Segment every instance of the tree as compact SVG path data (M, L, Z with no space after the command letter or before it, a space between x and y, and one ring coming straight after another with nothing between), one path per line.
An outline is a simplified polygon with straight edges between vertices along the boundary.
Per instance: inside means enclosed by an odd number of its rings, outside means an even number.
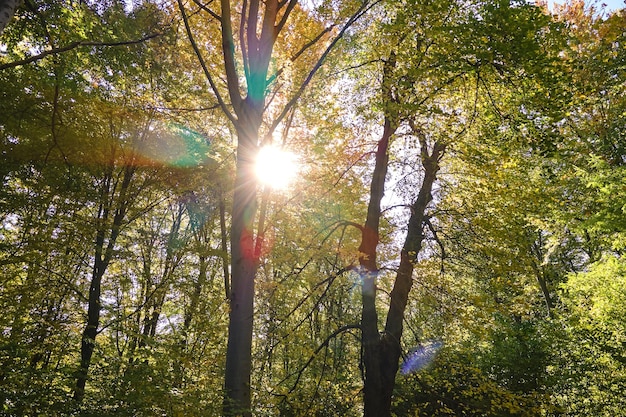
M364 401L366 417L390 415L393 389L402 351L401 345L404 318L415 266L419 261L427 228L434 233L428 208L433 198L433 189L445 150L456 143L471 126L481 90L490 98L490 90L499 83L513 82L522 69L538 65L540 45L526 39L537 39L546 22L537 8L523 4L481 3L476 5L480 19L467 13L467 9L453 2L435 5L410 2L395 11L395 20L389 27L394 40L391 51L383 64L381 90L381 106L383 110L383 133L377 147L370 191L367 219L362 229L359 264L363 280L362 290L363 308L361 323L363 354L365 373ZM388 162L389 141L403 123L407 134L415 138L418 144L422 173L419 191L408 206L410 210L406 226L407 230L391 292L384 330L379 333L376 295L379 270L376 260L382 199ZM505 46L507 35L521 39L520 50L509 51ZM471 81L476 83L475 94L458 97L453 90L471 91ZM416 22L408 31L405 23L409 21ZM413 56L402 54L404 50L412 51ZM508 30L513 26L518 27L514 33Z
M34 227L40 229L43 221L50 245L47 254L38 249L36 241L9 255L7 262L13 265L23 265L34 278L43 265L58 287L49 298L37 292L16 310L30 311L25 322L37 319L39 306L50 305L50 329L60 320L74 321L64 335L69 340L75 337L80 348L80 358L73 357L74 351L61 351L57 359L66 374L71 362L76 362L74 398L82 403L97 344L95 338L111 325L100 320L108 315L107 291L115 284L107 284L107 276L118 278L110 268L118 261L125 261L119 243L135 220L150 213L164 198L161 186L181 175L165 163L186 161L157 160L153 146L181 139L179 133L167 127L166 116L156 110L167 98L166 86L173 87L179 74L158 64L154 57L168 48L171 38L163 37L158 45L136 43L130 48L85 51L82 47L65 49L63 59L58 54L38 55L37 66L21 58L29 53L19 46L24 33L33 49L50 45L53 51L61 52L55 43L78 38L69 45L87 45L81 40L88 36L134 37L160 26L165 11L147 3L128 12L122 3L111 4L106 10L90 9L83 5L68 6L54 2L36 19L26 22L19 21L5 32L11 63L3 69L2 80L5 97L2 122L3 154L10 163L3 167L3 180L9 184L5 195L16 203L25 194L32 193L44 201L49 214ZM26 231L36 211L26 210L24 217L15 205L6 205L4 214L15 217L16 230ZM153 307L153 318L144 326L148 334L154 333L165 291L145 301ZM33 346L37 356L33 362L33 369L49 362L56 352ZM20 185L27 174L25 167L30 167L37 176L37 186L24 188ZM74 329L84 319L78 315L83 302L87 311L82 333L77 335ZM16 321L11 324L16 340L24 337L14 332L28 328ZM194 155L190 156L195 165L203 162L207 155ZM188 148L180 149L180 142L169 145L180 154L187 154ZM45 329L38 344L45 346L50 330ZM15 276L8 281L19 282L19 268L11 268ZM47 17L65 24L47 26ZM58 373L45 365L47 373L57 379ZM16 243L20 240L17 232L10 240Z
M557 17L567 26L570 37L563 56L571 74L572 99L559 131L563 139L563 146L554 153L551 159L555 168L548 184L559 192L560 200L553 199L546 223L552 230L567 229L579 244L580 260L560 285L558 293L563 305L559 318L565 331L561 356L555 374L559 377L555 398L566 413L574 415L611 415L620 412L621 402L615 400L614 390L620 390L624 380L624 364L623 349L624 327L619 317L623 314L623 261L620 256L624 248L624 229L623 215L624 199L623 180L625 155L624 142L624 88L621 75L624 67L624 9L604 15L598 10L573 0L557 10ZM579 392L592 393L583 399Z
M501 1L266 1L150 3L152 2L26 2L0 36L0 346L0 401L4 414L220 415L483 415L494 416L619 414L624 377L624 159L624 13L599 14L576 1L552 15L526 3ZM293 189L279 191L260 184L251 170L258 148L272 141L297 152L304 167Z
M211 71L196 43L184 4L179 0L179 7L184 20L188 36L221 109L233 125L237 138L236 172L230 235L231 253L231 267L230 318L226 364L224 414L229 415L250 415L251 403L250 385L252 338L254 311L255 278L258 267L258 260L255 255L255 239L254 222L257 209L257 181L254 175L254 160L263 136L270 137L293 107L333 47L352 24L372 6L372 2L364 1L348 11L348 16L335 34L331 36L332 27L324 28L317 34L310 34L310 40L303 43L285 44L293 53L290 61L295 61L312 48L317 48L317 61L312 64L301 77L293 90L286 93L286 102L274 110L270 120L263 120L268 115L266 98L271 96L269 88L280 88L276 79L282 75L283 68L270 66L274 53L274 48L292 15L312 13L300 8L296 0L285 1L273 0L263 3L257 0L242 2L239 22L233 19L234 5L228 0L221 0L218 12L201 6L209 20L219 24L226 88L230 104L225 103L220 87L216 83L217 75ZM237 62L242 62L243 75L239 72ZM321 42L327 42L325 47L319 47ZM339 22L328 22L334 27ZM264 121L268 127L262 129Z

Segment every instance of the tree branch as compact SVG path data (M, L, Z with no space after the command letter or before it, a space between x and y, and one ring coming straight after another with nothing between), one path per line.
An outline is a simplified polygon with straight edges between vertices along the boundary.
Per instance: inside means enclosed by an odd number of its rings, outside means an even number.
M244 71L245 79L249 79L250 70L249 65L247 44L245 38L245 27L244 23L246 19L248 4L248 0L243 0L242 11L241 22L239 30L239 38L242 55Z
M194 38L190 27L188 18L183 5L182 0L177 0L183 19L188 38L194 50L209 84L222 110L231 122L236 123L236 118L229 110L221 95L205 62Z
M155 33L136 40L112 42L77 41L76 41L62 47L53 48L21 60L11 62L0 65L0 71L5 69L12 68L28 64L42 59L50 55L53 55L69 51L83 46L102 47L124 46L138 44L146 41L161 35L160 33Z
M207 7L208 6L200 2L200 0L193 0L199 7L210 15L215 19L220 22L221 22L221 17L218 15L213 11ZM208 2L210 3L209 4L213 2L213 0L212 0Z
M440 239L434 226L430 220L430 218L426 217L424 221L424 222L428 227L431 232L441 251L441 267L440 269L443 274L444 271L444 261L446 257L446 253L445 248L442 241Z
M275 29L276 33L279 33L283 28L287 21L289 16L296 5L297 4L297 0L289 0L289 3L286 10L281 18L280 22L276 25ZM279 9L283 7L286 1L287 0L279 2L278 9L279 7Z
M305 364L298 372L290 374L287 378L297 374L297 378L292 387L289 391L290 394L295 390L304 372L312 362L320 351L326 347L327 347L331 340L339 335L344 332L354 329L361 329L361 324L349 324L341 327L336 330L327 337L322 343L314 352ZM285 378L282 382L283 382L287 379Z
M160 112L160 111L181 112L198 112L214 110L221 107L219 104L206 107L177 107L155 106L147 106L148 109Z
M362 16L382 0L375 0L371 3L366 0L352 16L348 20L337 35L331 42L316 63L291 99L285 106L282 111L272 124L270 130L274 130L282 121L289 111L297 102L312 79L319 70L328 56L340 39L342 39L346 31Z
M324 35L332 30L336 25L331 25L323 30L314 38L310 41L304 44L289 60L290 62L294 62L308 49L317 43ZM277 78L281 75L285 68L281 68L269 78L267 84L269 85Z
M231 12L231 5L229 0L221 0L221 8L222 12L221 23L222 46L224 58L224 66L226 74L228 91L235 113L239 115L240 107L242 100L239 88L239 81L236 70L235 61L235 49L232 29ZM229 119L236 125L236 120L228 111Z

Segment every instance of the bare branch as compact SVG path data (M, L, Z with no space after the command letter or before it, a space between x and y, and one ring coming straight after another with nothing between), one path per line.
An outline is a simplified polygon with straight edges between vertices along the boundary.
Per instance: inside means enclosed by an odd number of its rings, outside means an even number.
M292 330L287 332L286 336L293 334L304 322L310 318L317 307L326 296L335 280L341 275L351 270L351 267L345 267L338 270L335 274L331 275L315 285L308 293L305 297L301 299L296 305L275 328L276 329L280 328L286 321L286 318L290 317L301 307L302 307L307 300L312 297L316 290L326 283L326 286L315 302L313 307L298 323L293 326Z
M312 79L319 70L328 56L335 46L343 37L346 31L360 18L367 12L382 0L376 0L371 2L367 1L364 1L360 8L350 17L339 32L327 47L323 53L300 86L298 90L286 105L281 113L274 121L270 130L274 129L278 126L289 111L297 102Z
M336 330L327 337L314 352L304 366L300 368L298 372L290 374L287 378L292 376L297 375L296 381L288 393L292 393L296 388L304 372L312 362L320 351L326 347L327 347L331 340L341 334L349 330L357 329L361 329L361 324L349 324L341 327Z
M300 57L305 51L317 43L325 34L330 32L330 31L336 27L336 25L330 25L322 30L317 36L310 41L304 44L298 52L292 56L290 60L293 62L294 61Z
M219 104L222 110L231 122L236 123L236 118L229 110L226 104L222 98L210 72L195 41L190 27L189 22L182 0L177 0L181 13L189 40L199 61L204 73Z
M69 51L83 46L100 47L105 47L124 46L138 44L146 41L161 35L160 33L155 33L136 40L112 42L77 41L76 41L64 46L50 49L24 59L7 63L0 65L0 71L5 69L17 67L38 61L50 55L53 55Z
M177 107L155 106L148 106L148 109L158 111L184 112L198 112L214 110L220 108L220 104L216 104L211 106L205 107L199 107L195 108L189 107Z
M297 0L289 0L289 3L286 10L281 18L280 22L276 25L275 29L276 33L279 33L283 28L286 23L290 14L296 5L297 4ZM279 2L278 9L282 8L287 0L284 0Z
M431 232L441 251L441 265L440 270L442 274L444 271L444 261L446 257L446 253L445 248L442 241L440 239L436 230L434 226L428 217L426 217L424 221L424 222L428 227Z
M334 76L341 74L341 73L353 70L362 68L371 64L382 62L382 60L380 59L372 59L374 60L370 60L356 64L345 67L333 72L329 75Z
M214 18L220 22L221 22L221 17L215 13L215 12L210 9L203 3L202 3L198 0L193 0L199 7L210 15ZM213 2L213 0L212 0L208 2L210 3L209 4Z
M478 79L485 89L486 92L490 102L498 115L501 119L505 118L503 114L492 96L491 91L488 86L484 79L480 76L480 72L477 71L477 75Z
M310 41L304 44L289 60L290 62L294 62L308 49L317 43L324 35L332 30L336 25L331 25L322 31L314 38ZM274 73L268 80L267 85L271 84L274 80L280 76L284 70L284 66Z

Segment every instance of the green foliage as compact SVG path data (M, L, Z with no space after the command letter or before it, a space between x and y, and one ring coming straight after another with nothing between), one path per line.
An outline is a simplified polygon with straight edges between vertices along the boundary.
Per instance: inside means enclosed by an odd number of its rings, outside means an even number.
M360 277L348 267L357 261L360 232L353 224L364 218L370 153L381 115L391 116L400 125L391 154L392 188L388 183L380 247L379 307L385 306L395 272L398 239L408 212L402 204L416 194L418 143L403 123L410 120L422 128L429 141L441 138L449 144L433 199L406 317L403 346L413 346L429 339L444 339L444 347L430 367L399 378L392 409L397 416L451 416L622 415L626 379L626 266L622 258L626 243L626 132L624 12L596 18L574 3L554 17L522 1L403 1L374 8L339 46L283 128L286 146L297 150L306 166L294 190L266 195L264 242L256 285L254 341L253 400L255 415L361 415L361 410ZM160 2L26 2L0 39L0 225L0 415L218 415L221 411L228 310L225 292L222 212L228 229L234 160L231 126L218 114L194 55L182 37L178 11ZM310 48L292 62L304 39L310 40L357 2L323 1L294 11L294 29L280 36L276 62L270 63L274 95L269 109L295 91L320 51ZM72 402L98 233L111 237L112 217L123 201L128 206L103 279L101 320L84 403ZM191 23L200 44L212 51L206 62L211 72L221 69L219 34L193 14ZM384 98L380 92L379 69L394 51L396 64ZM18 65L20 60L80 42L73 48ZM119 191L125 172L134 172L126 192Z
M541 416L543 399L541 395L527 392L519 393L508 390L489 377L476 364L471 351L457 352L443 348L435 361L429 368L399 379L394 407L395 416L479 416L484 417L495 416Z
M565 312L562 319L567 330L567 337L554 371L562 383L555 395L561 406L571 415L599 415L603 416L620 415L623 404L619 393L624 390L626 381L626 359L624 355L626 324L623 313L625 296L626 276L623 261L613 256L607 256L591 266L588 272L574 273L562 288L562 296Z

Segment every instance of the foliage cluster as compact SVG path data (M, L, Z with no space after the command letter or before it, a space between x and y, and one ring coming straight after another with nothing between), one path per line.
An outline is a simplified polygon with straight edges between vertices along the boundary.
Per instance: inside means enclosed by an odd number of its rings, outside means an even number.
M374 2L329 54L295 107L274 127L272 122L306 79L343 19L367 1L309 1L295 7L288 30L281 32L268 72L266 114L258 129L299 154L301 176L289 191L258 189L260 212L253 220L261 234L255 292L251 386L253 415L363 415L364 356L362 316L364 277L355 266L368 260L358 249L368 206L375 148L381 134L392 125L387 186L382 203L374 303L381 311L389 306L404 240L425 175L428 149L445 145L420 230L401 342L403 360L433 340L441 347L428 365L397 376L391 411L396 416L615 416L623 414L626 385L626 79L626 11L602 14L576 0L554 10L520 1L445 1L404 0ZM237 132L213 93L228 95L220 30L197 17L209 6L201 2L186 2L185 20L179 5L156 1L38 2L25 0L0 36L0 414L10 416L66 415L191 416L222 414L228 334L231 250L228 246L235 186ZM211 90L187 36L188 30L205 53L204 63L218 84Z

